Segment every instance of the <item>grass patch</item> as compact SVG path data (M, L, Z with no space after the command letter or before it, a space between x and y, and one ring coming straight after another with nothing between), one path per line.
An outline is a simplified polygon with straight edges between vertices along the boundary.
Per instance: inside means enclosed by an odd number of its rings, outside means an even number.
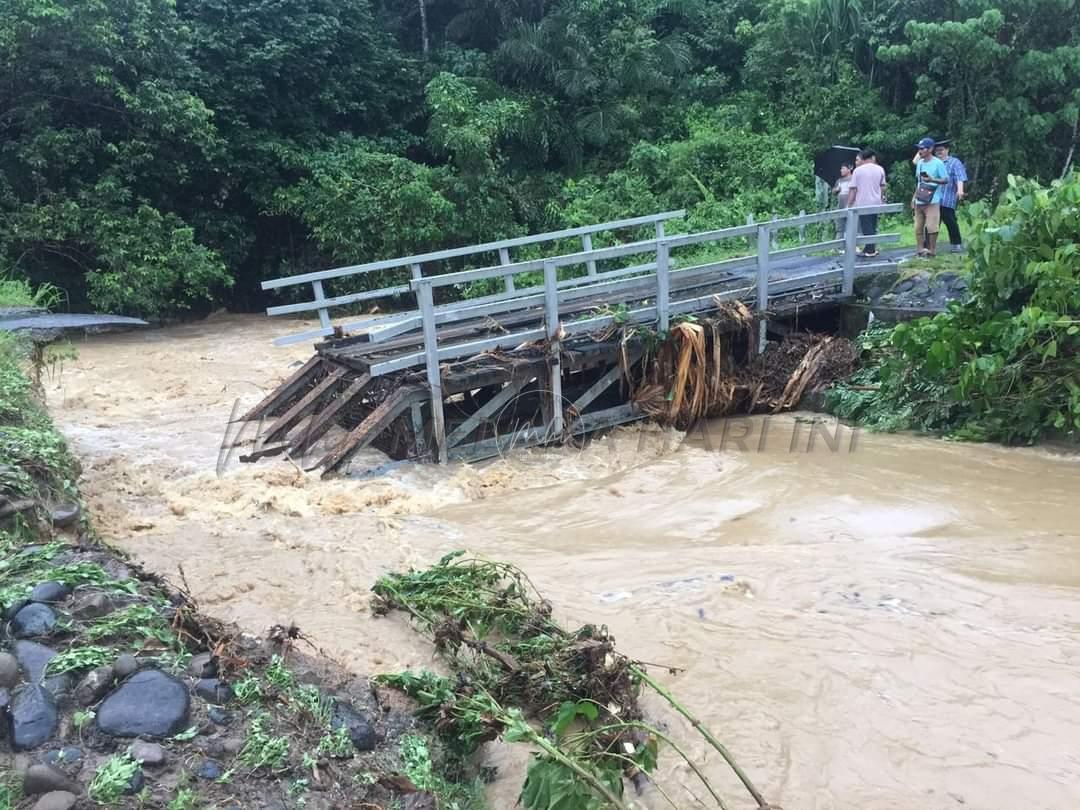
M89 798L97 804L106 805L115 804L125 793L131 784L132 779L140 767L139 763L125 753L111 758L98 768L89 786L88 793Z
M167 806L167 810L196 810L197 806L197 796L194 790L188 787L184 787L179 789L174 797Z
M253 771L264 769L274 772L282 770L287 764L290 747L287 737L270 734L269 715L261 714L254 718L250 726L245 743L238 756L240 762Z
M20 782L17 776L14 772L9 771L0 773L0 810L13 810L21 798L22 794Z
M448 810L478 810L485 806L483 798L483 787L478 780L470 784L454 783L448 781L440 775L433 761L427 740L419 735L410 734L401 738L400 751L405 773L416 787L432 792L438 797L437 801L438 807Z
M176 645L177 639L162 616L160 606L148 605L132 605L116 611L91 623L86 629L83 634L86 639L92 641L129 636L147 639L154 639L170 647Z
M115 649L99 646L85 646L83 647L72 647L59 653L47 663L47 674L54 675L97 668L110 662L118 655Z
M334 758L343 759L352 757L355 749L347 728L341 727L324 735L318 744L317 752Z

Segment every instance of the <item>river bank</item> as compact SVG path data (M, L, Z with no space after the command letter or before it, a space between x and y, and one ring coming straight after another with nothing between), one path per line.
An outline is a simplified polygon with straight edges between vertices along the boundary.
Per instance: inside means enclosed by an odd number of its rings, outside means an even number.
M3 444L0 547L0 810L67 810L74 807L203 808L339 808L364 803L369 807L432 808L449 804L463 809L483 806L478 781L455 770L454 783L442 775L450 766L440 744L417 726L408 700L320 653L295 625L262 627L263 639L206 615L188 591L182 568L168 581L103 543L75 485L80 466L37 402L17 363L18 345L6 342L0 349L0 440Z
M193 593L207 609L254 632L294 621L322 648L357 673L430 666L432 650L400 621L370 618L368 589L381 573L426 565L459 546L522 566L563 617L608 625L628 655L687 668L669 683L723 738L772 799L787 807L829 808L843 804L873 810L917 807L1061 808L1079 801L1080 767L1067 755L1070 730L1080 719L1080 706L1068 686L1079 650L1077 609L1080 464L1044 451L858 433L821 422L810 448L811 417L728 420L689 437L652 428L619 431L578 451L535 451L482 467L402 468L376 481L313 481L285 463L218 466L222 435L237 398L247 405L308 352L269 346L279 325L258 316L230 316L144 335L103 336L80 343L79 358L48 384L49 405L83 462L82 488L103 533L159 573L183 566ZM488 788L491 807L513 807L521 779L506 778ZM702 748L690 751L721 785L730 785L722 767ZM487 761L512 774L518 755L497 748ZM674 780L690 787L692 774L673 773Z

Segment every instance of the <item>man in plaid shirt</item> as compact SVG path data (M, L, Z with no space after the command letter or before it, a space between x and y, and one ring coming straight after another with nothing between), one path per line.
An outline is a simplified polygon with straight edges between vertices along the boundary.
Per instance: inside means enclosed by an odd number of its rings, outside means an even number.
M964 250L956 213L959 202L965 198L965 184L968 179L965 166L958 158L950 156L950 145L948 141L935 144L935 154L945 165L948 175L948 183L945 187L940 205L941 219L948 232L952 252L961 254Z

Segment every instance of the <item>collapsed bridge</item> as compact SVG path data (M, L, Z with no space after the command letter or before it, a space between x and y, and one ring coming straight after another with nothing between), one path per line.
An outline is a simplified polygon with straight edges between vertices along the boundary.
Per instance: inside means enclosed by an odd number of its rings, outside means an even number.
M269 291L310 284L313 300L268 307L269 316L318 314L319 327L276 339L277 345L316 340L314 356L239 420L255 429L235 444L246 448L242 462L286 453L309 470L340 470L359 450L373 445L396 459L473 461L496 456L511 448L553 443L643 418L647 413L624 381L644 376L643 364L657 343L682 321L705 317L739 301L757 322L751 348L762 351L770 334L784 334L784 319L836 305L852 297L855 272L894 266L891 261L866 262L856 254L858 244L896 242L899 235L858 236L858 214L899 212L897 204L857 209L836 210L699 233L667 234L665 225L685 215L675 211L270 280L261 285ZM413 307L393 314L332 320L331 312L387 298L414 299ZM446 263L480 263L498 258L495 264L447 272ZM350 284L388 281L388 286L349 292ZM595 249L593 238L615 243ZM809 242L808 232L827 237Z

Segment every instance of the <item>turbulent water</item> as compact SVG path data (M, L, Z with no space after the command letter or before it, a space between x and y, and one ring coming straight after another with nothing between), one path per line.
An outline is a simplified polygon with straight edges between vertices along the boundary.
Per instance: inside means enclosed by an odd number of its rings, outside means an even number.
M240 466L220 450L230 413L254 402L310 350L273 348L269 342L283 327L264 318L226 316L163 331L89 338L49 387L50 405L84 464L83 486L100 533L162 573L182 572L202 606L255 632L294 620L326 653L363 672L431 664L431 651L399 620L370 618L367 591L379 573L429 562L459 546L522 565L568 623L607 623L627 654L684 670L664 680L722 738L772 802L798 808L1056 810L1080 806L1080 599L1080 463L1075 456L860 433L802 416L716 422L689 436L647 427L624 429L578 450L536 451L480 466L398 468L380 479L321 481L280 460ZM719 760L683 723L650 705L722 787L732 808L753 806ZM691 772L669 758L662 779L680 807L708 806ZM490 754L510 774L492 789L493 807L510 808L516 799L518 757L501 749Z

